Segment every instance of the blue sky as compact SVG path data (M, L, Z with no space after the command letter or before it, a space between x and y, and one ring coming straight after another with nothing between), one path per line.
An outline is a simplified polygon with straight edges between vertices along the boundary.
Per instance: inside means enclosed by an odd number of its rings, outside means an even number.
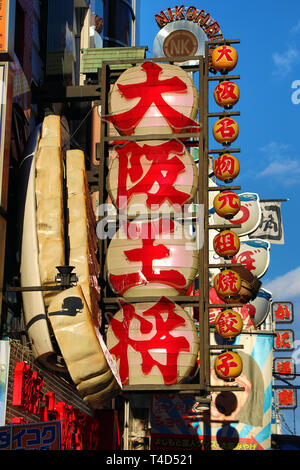
M285 244L279 245L271 244L270 267L261 279L264 288L272 292L274 301L291 301L294 305L294 323L288 326L295 334L295 340L300 342L300 256L299 241L300 219L299 213L300 193L300 2L294 1L284 2L277 0L242 2L238 0L229 0L231 2L203 0L184 4L206 10L219 24L225 39L240 39L240 44L236 46L239 56L239 62L233 73L239 74L240 101L235 108L242 114L237 119L240 130L239 137L233 146L241 148L241 152L238 156L241 168L240 174L234 183L241 186L241 192L253 192L258 194L261 199L290 199L282 204ZM160 0L141 0L140 46L148 46L147 57L152 57L154 39L159 30L154 17L157 12L183 3ZM292 411L284 412L287 424L294 431L294 417ZM300 405L295 414L297 434L300 434ZM297 369L300 374L300 353ZM300 384L299 378L294 380L294 384ZM282 433L290 433L284 427ZM300 404L300 391L297 397Z

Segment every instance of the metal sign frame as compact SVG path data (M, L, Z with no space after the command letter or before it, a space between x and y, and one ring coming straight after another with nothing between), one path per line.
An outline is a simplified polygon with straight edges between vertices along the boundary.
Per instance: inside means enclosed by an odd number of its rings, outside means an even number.
M189 72L199 72L199 94L198 117L200 125L200 132L176 134L176 138L193 138L193 146L197 145L199 150L199 179L196 203L204 205L204 243L203 248L199 250L198 265L199 282L202 287L199 291L199 296L177 296L171 300L183 306L197 306L199 310L200 355L199 384L153 385L127 385L123 387L124 392L158 391L163 392L196 393L203 402L209 401L208 395L212 392L223 391L241 391L245 388L234 385L222 386L212 386L210 382L210 364L212 352L220 350L243 349L242 345L211 345L210 339L209 308L229 308L240 307L244 304L209 304L209 268L221 268L229 265L225 264L209 265L209 230L227 227L223 225L209 225L208 192L212 190L220 191L223 187L212 188L208 186L209 154L222 153L223 150L209 149L209 117L239 116L240 112L232 111L209 113L208 109L209 101L208 90L210 81L223 81L225 76L210 76L209 50L215 45L239 43L239 40L221 40L219 41L205 41L205 57L198 56L188 58L197 61L198 65L187 65L181 67ZM108 94L111 86L130 63L132 66L146 62L165 63L166 58L158 58L154 59L145 59L110 61L104 61L98 74L101 87L101 109L104 116L108 116ZM98 240L101 269L100 276L104 281L102 292L101 306L103 312L115 311L119 308L120 300L126 303L151 302L157 302L161 297L125 298L121 299L113 294L108 285L105 261L108 245L108 240ZM104 204L108 196L106 188L107 164L110 146L117 136L110 135L108 123L102 119L100 143L97 147L97 158L99 162L98 184L99 194L99 205ZM122 136L122 141L170 140L174 138L175 134L158 134L154 135ZM179 65L180 58L168 58L168 63ZM240 79L240 75L227 75L226 80ZM226 189L240 189L240 187L226 185ZM230 149L231 152L239 152L239 149ZM98 221L103 219L105 215L101 215ZM196 219L194 212L191 217Z

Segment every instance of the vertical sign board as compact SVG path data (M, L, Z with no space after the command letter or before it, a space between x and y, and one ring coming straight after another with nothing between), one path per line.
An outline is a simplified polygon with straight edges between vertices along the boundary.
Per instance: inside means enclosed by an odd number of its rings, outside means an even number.
M9 341L0 340L0 345L0 426L4 426L5 424L6 409L7 395L8 385L9 365L10 345Z
M13 85L12 72L9 62L0 62L0 206L5 212L7 208L9 168L10 146L11 126L12 102L12 89ZM2 294L3 276L6 233L6 220L1 216L0 219L0 314L1 316Z
M47 421L49 422L44 422L25 424L16 424L4 427L0 427L0 451L9 450L60 450L60 421Z
M14 44L15 22L15 0L0 0L0 60L13 60L14 52Z
M12 86L13 84L12 73L9 62L0 62L0 183L1 193L0 206L5 212L7 208L8 180L10 147L11 124L12 102Z

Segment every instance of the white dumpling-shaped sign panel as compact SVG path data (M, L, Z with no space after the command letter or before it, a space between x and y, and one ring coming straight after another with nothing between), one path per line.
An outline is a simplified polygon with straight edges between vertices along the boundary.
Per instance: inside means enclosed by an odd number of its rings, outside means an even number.
M197 271L198 255L196 239L188 233L188 228L177 221L163 218L150 221L124 222L113 237L107 250L106 263L106 270L109 282L114 292L124 297L161 296L175 296L185 293L195 278Z
M119 370L120 377L123 385L144 384L158 384L169 385L180 383L189 376L196 364L199 347L199 338L194 323L189 314L178 305L165 298L161 298L159 302L155 303L126 304L114 315L109 324L107 334L107 346L111 354L116 360Z
M180 141L174 139L167 141L130 142L121 146L115 146L112 155L112 160L107 179L107 188L112 201L118 209L125 212L129 215L137 215L141 213L170 213L179 212L194 199L197 189L198 181L197 168L191 155Z
M252 240L241 241L240 245L240 249L238 253L232 258L232 263L240 263L246 268L254 275L258 278L262 277L268 269L270 261L270 243L266 241L258 239L250 239Z
M239 194L240 202L241 203L239 212L231 219L227 220L219 216L214 210L215 209L210 209L210 212L213 216L213 220L214 224L218 224L227 225L231 230L235 231L236 234L241 237L253 232L257 228L260 223L261 219L261 209L259 200L259 196L255 193L243 193ZM237 225L242 225L239 228L235 227Z
M198 106L198 92L190 75L180 67L168 64L160 64L152 62L144 62L143 64L132 67L123 72L113 86L109 94L108 104L109 116L102 117L112 123L117 131L122 135L138 135L180 133L199 130L199 125L195 122Z

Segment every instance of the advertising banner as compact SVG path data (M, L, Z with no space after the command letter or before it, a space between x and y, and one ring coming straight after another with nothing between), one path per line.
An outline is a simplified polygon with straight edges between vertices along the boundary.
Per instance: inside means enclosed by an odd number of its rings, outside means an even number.
M10 346L9 341L0 340L0 345L0 426L4 426L5 424L6 407L7 395L8 384L9 364L9 360Z
M50 421L48 422L44 422L25 424L16 424L0 428L0 451L5 450L60 450L60 421Z
M235 343L244 344L244 349L238 351L243 361L243 371L235 380L236 385L244 387L244 391L224 391L212 393L212 399L210 410L201 410L195 396L182 394L153 394L152 412L151 449L212 450L230 449L235 450L267 450L271 448L272 375L272 366L273 356L272 352L273 342L271 335L263 334L242 334L236 338ZM211 384L216 386L225 385L231 385L217 378L212 367L211 378Z
M261 213L261 220L259 225L255 231L248 238L259 238L264 240L268 240L270 243L277 244L284 244L284 235L282 218L281 213L281 202L273 201L260 201Z

